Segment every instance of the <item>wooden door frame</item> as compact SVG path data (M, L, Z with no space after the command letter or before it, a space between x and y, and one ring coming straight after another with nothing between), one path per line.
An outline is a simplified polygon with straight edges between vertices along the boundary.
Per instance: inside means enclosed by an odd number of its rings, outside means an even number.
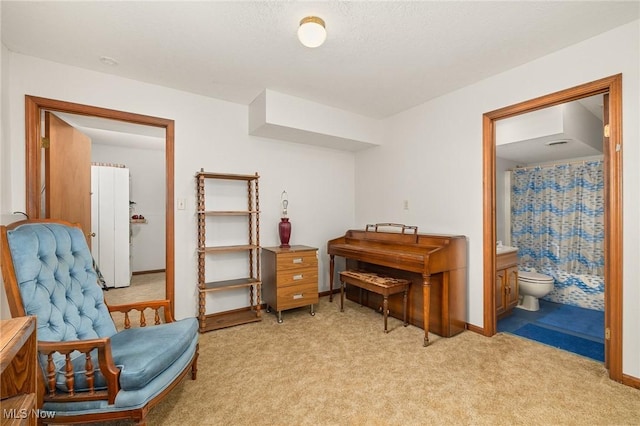
M41 209L40 189L41 175L41 113L45 110L102 118L161 128L165 129L166 205L166 233L165 237L166 251L166 259L165 298L170 301L172 316L175 312L175 286L174 219L174 138L175 124L173 120L86 105L57 100L25 95L25 121L26 159L26 212L29 218L39 218Z
M609 141L604 145L605 213L605 238L604 242L605 262L604 272L605 280L605 326L610 330L610 337L605 343L605 358L608 362L609 376L612 380L623 382L622 363L623 256L622 161L622 74L612 76L489 112L483 115L483 247L484 269L483 275L484 289L484 335L491 336L496 333L497 323L495 312L495 284L496 262L495 244L496 238L496 200L495 176L496 170L495 121L595 95L609 93Z

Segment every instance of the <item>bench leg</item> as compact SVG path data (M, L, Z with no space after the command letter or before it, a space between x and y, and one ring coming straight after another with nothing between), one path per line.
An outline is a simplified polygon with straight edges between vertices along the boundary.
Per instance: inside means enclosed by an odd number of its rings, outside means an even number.
M330 286L329 293L329 302L333 302L333 285L334 279L335 259L335 255L331 254L333 255L330 255L330 262L329 273L330 271L329 278L329 288Z
M384 295L383 303L383 307L384 327L384 332L387 333L388 333L387 323L388 315L388 296L386 295Z
M344 300L345 282L343 281L341 281L340 294L340 311L343 312L344 312Z
M408 290L406 289L404 290L403 299L403 315L404 327L406 327L408 326L407 317L407 310Z

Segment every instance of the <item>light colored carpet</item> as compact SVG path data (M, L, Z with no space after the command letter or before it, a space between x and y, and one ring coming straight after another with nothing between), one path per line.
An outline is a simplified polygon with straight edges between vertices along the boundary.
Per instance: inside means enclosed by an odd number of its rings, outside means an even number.
M132 276L130 287L112 288L103 292L105 300L108 305L113 305L126 304L140 301L159 300L165 298L165 272L136 275ZM124 314L116 312L112 312L112 317L116 326L119 330L123 329L124 321ZM148 309L143 312L148 324L153 324L154 310ZM139 314L132 311L130 317L132 326L139 324Z
M282 324L277 324L274 313L266 314L261 322L201 334L198 378L195 382L187 378L147 416L150 425L509 425L640 425L640 391L611 381L601 363L508 334L499 334L489 339L469 331L448 339L430 335L433 344L425 349L422 345L422 330L412 326L402 327L401 321L390 317L388 334L383 334L382 315L349 301L345 302L345 312L339 312L339 304L322 297L313 318L307 308L285 311Z
M119 304L130 303L136 301L164 299L165 295L165 272L151 273L147 274L133 275L131 279L131 284L129 287L113 288L103 292L105 299L108 304Z

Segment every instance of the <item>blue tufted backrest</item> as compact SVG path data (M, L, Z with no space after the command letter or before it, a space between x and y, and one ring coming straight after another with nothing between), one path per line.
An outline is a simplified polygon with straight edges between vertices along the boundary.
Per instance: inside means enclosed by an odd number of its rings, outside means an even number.
M37 339L43 341L70 341L113 336L117 331L104 301L102 290L97 283L97 275L94 268L91 254L81 228L55 223L44 223L25 224L7 232L7 236L17 280L26 314L37 316Z

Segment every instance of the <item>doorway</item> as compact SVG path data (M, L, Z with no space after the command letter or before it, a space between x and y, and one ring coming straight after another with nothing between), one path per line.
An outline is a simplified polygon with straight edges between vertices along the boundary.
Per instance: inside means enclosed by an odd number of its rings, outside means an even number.
M40 189L40 184L42 180L41 115L44 111L48 111L93 117L164 129L166 191L165 201L165 298L170 301L171 313L174 314L175 296L174 284L175 280L174 249L174 121L167 119L114 110L109 109L25 95L26 146L26 212L30 218L38 218L42 216Z
M163 128L145 126L100 118L55 112L51 116L55 116L89 139L90 158L77 160L77 156L68 156L53 164L65 164L64 170L73 167L70 162L91 163L89 180L91 184L91 228L89 232L92 252L97 266L104 277L105 288L118 288L127 287L132 283L139 285L143 282L160 299L164 299L165 245L165 137ZM74 175L74 181L64 186L60 200L78 191L77 180ZM45 152L45 157L66 144L66 138L56 148L55 140L49 139L49 147ZM65 214L57 216L45 209L46 216L66 218ZM45 182L42 193L47 194L50 188ZM47 167L49 174L58 167ZM145 292L139 296L151 300ZM52 196L44 196L45 200Z
M496 249L496 160L495 127L497 121L583 98L608 93L609 107L604 113L605 121L604 155L605 205L605 260L604 275L606 284L605 293L605 366L609 371L610 378L617 381L622 381L622 198L622 186L622 104L621 99L622 75L616 75L486 113L483 117L483 194L484 198L483 219L484 294L484 335L489 336L495 335L497 326L496 307Z

